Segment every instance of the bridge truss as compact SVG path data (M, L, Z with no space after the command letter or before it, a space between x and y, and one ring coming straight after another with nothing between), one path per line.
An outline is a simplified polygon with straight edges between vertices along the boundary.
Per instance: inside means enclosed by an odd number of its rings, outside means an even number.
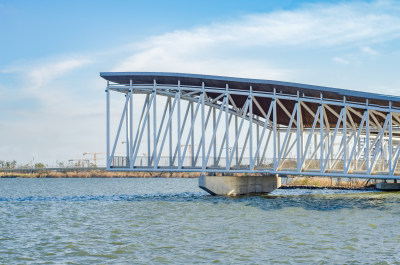
M282 91L279 84L269 84L271 89L261 89L250 82L247 88L242 84L236 88L233 82L228 82L222 87L223 80L208 83L206 78L196 85L181 82L179 76L174 79L177 83L163 82L162 77L152 74L152 82L140 82L128 76L122 81L113 82L107 81L107 169L117 171L148 171L238 173L260 173L288 175L323 176L387 179L400 179L400 108L390 100L375 101L373 96L362 98L340 93L312 88L313 93L304 93L310 91L286 85L286 90ZM117 125L115 135L111 138L110 94L113 90L125 96L121 115ZM121 140L125 142L124 154L116 155L117 147ZM106 72L103 77L107 79Z

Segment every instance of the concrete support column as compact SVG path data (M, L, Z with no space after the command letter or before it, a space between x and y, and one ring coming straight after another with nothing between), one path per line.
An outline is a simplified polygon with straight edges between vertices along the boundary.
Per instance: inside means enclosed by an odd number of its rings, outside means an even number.
M276 175L264 176L205 176L203 175L199 177L199 187L213 195L225 195L232 196L249 194L262 193L269 193L273 191L281 186L281 178Z
M381 182L376 184L376 189L386 191L400 191L400 183L395 183L397 182L391 183L385 182Z

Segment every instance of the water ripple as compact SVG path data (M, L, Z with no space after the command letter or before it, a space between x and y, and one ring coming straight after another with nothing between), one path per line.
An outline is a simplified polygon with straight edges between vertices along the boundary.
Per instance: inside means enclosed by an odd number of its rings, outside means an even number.
M158 263L189 264L193 263L250 264L269 264L274 263L297 264L394 264L400 260L400 233L397 229L400 225L400 193L321 190L277 190L268 195L230 197L210 196L198 189L196 180L158 179L129 179L113 180L105 179L39 180L0 180L0 264L92 264L149 264Z
M220 196L211 196L201 192L163 193L132 195L128 194L110 195L90 195L68 196L38 196L16 197L0 197L0 202L88 202L92 201L103 202L117 202L121 201L134 202L201 202L217 204L220 203L226 204L237 203L244 203L245 205L255 207L264 210L273 210L286 208L299 207L309 210L326 211L357 208L361 210L374 208L377 209L385 209L388 205L393 204L400 203L400 197L384 196L385 193L369 192L360 192L348 191L346 192L334 190L313 190L313 194L309 194L309 190L299 189L281 192L275 192L275 194L281 193L281 195L257 195L230 197Z

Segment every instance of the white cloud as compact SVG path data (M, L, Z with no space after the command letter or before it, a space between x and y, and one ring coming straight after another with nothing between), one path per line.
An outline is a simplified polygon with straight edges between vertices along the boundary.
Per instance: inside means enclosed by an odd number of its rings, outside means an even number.
M370 47L366 46L362 47L359 49L364 53L368 55L374 55L378 54L378 52Z
M91 62L89 59L83 58L85 59L67 59L59 61L48 63L41 65L35 66L28 72L28 76L29 80L33 83L33 87L36 88L42 87L48 84L54 79L63 75L70 71L83 66Z
M13 74L17 77L20 88L20 96L26 96L28 95L43 102L43 104L49 104L55 100L57 95L59 96L65 96L67 91L65 91L58 89L53 89L58 86L53 82L77 69L92 63L90 58L73 56L70 58L59 58L47 59L31 62L19 62L7 68L1 70L0 73L7 74ZM14 89L17 94L19 89Z
M333 60L334 62L342 64L349 64L349 61L341 57L334 57Z
M271 13L245 16L238 20L206 26L184 31L178 31L151 38L135 46L135 51L115 67L115 71L175 71L237 75L253 77L259 77L278 78L284 75L288 69L283 70L269 62L264 53L273 54L275 49L282 53L282 49L299 49L360 47L363 52L371 55L376 53L369 45L376 42L381 42L400 37L400 18L397 11L400 7L398 2L379 1L371 3L346 3L335 5L308 5L301 9ZM249 49L261 54L255 59L245 58L249 55ZM342 57L337 57L332 60L341 63L350 63ZM239 52L246 48L246 52Z

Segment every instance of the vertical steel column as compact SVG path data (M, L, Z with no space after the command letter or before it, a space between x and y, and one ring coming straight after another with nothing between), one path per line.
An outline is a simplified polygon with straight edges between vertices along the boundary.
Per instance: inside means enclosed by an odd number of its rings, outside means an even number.
M297 172L301 171L300 170L301 159L302 145L302 141L300 133L301 127L300 129L301 120L300 122L301 116L300 110L299 91L297 91L297 101L295 107L297 107L297 108L296 112L297 116L296 122L297 120L296 127L297 149Z
M172 148L172 119L171 119L169 127L169 166L172 166L172 151L173 153ZM172 110L171 99L171 97L168 97L169 103L169 112L171 115Z
M202 82L201 101L201 107L202 107L201 111L201 115L202 133L202 139L201 143L202 153L202 173L204 173L206 167L205 156L205 119L204 115L205 101L205 86L204 82Z
M213 143L213 157L214 155L213 161L213 165L215 166L217 165L216 160L217 162L217 151L216 146L217 148L216 143L216 137L214 137L213 141L212 145ZM212 108L213 110L213 133L216 129L216 108Z
M257 149L260 144L260 127L258 123L256 127L257 129ZM257 151L257 157L256 155L257 161L257 165L259 165L260 161L259 153ZM259 122L259 117L257 119Z
M190 159L190 164L192 167L195 166L194 163L194 130L192 130L191 133L191 144L189 145ZM194 105L192 101L191 104L191 125L193 128L195 120L193 120L194 114Z
M321 109L321 110L319 113L319 125L320 143L320 157L319 159L321 172L323 173L322 170L324 158L324 113L325 109L323 104L322 103L322 93L320 93L321 101L321 102L319 105Z
M392 170L392 148L393 150L392 143L392 103L393 102L389 101L389 111L388 115L390 116L389 119L389 137L388 142L389 140L389 145L388 149L389 149L388 155L389 169L389 174L391 174Z
M328 152L331 140L330 137L330 126L329 121L327 115L327 113L325 109L325 104L322 104L324 109L324 119L325 123L324 138L323 137L324 141L322 143L324 151L324 155L325 153L326 157L325 159L325 155L323 159L325 160L327 157L328 164L329 166L329 156L330 154ZM326 138L326 143L325 140L325 136Z
M229 156L229 120L228 116L229 112L229 97L228 93L229 87L227 83L226 86L225 93L226 99L225 104L225 129L226 127L225 134L226 142L225 140L226 147L225 145L226 151L226 163L225 161L226 166L226 170L229 170L228 166Z
M367 98L366 101L366 107L365 111L367 112L366 125L366 149L365 153L366 165L366 172L369 172L370 152L370 143L369 136L370 138L369 132L370 128L369 127L370 122L369 124L370 117L369 112L369 103Z
M305 147L304 134L304 130L303 121L301 105L300 98L299 101L299 110L298 108L300 115L300 119L299 123L300 131L301 147L300 158L300 162L302 161ZM300 166L300 172L301 170L301 164ZM302 95L304 98L304 93ZM299 94L300 96L300 93Z
M147 109L148 107L147 114L147 143L148 151L147 155L148 159L148 166L151 166L151 143L150 139L151 139L150 133L151 135L150 120L150 98L148 94L147 96Z
M344 173L346 169L347 153L347 116L346 101L346 97L344 95L343 100L343 104L344 102L343 109L344 107L343 122L343 167Z
M107 81L106 96L106 114L107 112L106 119L106 145L107 143L106 150L107 155L106 164L107 170L109 170L111 166L110 159L110 96L109 85L109 81Z
M357 147L355 155L356 159L355 160L355 169L358 170L359 170L358 167L358 161L357 157L358 158L360 153L362 153L361 148L361 143L360 136L357 141Z
M273 161L274 167L273 165L273 169L275 172L278 166L277 163L277 151L276 140L277 134L276 130L277 122L277 112L276 107L277 109L276 100L276 89L274 88L273 96L271 104L272 102L273 106L273 155L274 153Z
M249 102L249 129L250 139L249 158L250 158L249 165L249 170L252 171L253 171L254 167L253 158L253 134L252 130L253 116L253 111L252 86L250 86L250 94L248 98Z
M327 152L328 156L328 168L332 166L333 152L329 151L330 148L328 148L332 145L333 147L334 141L333 134L331 134L331 131L329 126L327 130L328 140ZM325 105L329 106L328 104Z
M239 116L235 115L235 139L237 138L238 130L238 117ZM238 160L239 154L238 156L239 150L239 148L236 148L235 151L235 155L236 161L235 159L236 164L234 165L239 166L238 164ZM233 157L233 154L232 155Z
M178 168L181 168L182 163L181 162L181 101L180 96L181 98L180 80L178 80L178 91L177 89L178 96L178 100L177 104L178 104L177 108L177 112L178 126L178 140L177 138L178 146Z
M126 137L126 166L129 167L130 165L128 164L129 158L129 144L130 146L129 135L128 118L128 110L126 110L125 113ZM129 91L126 95L127 99L128 97L128 103L130 100L130 94ZM127 108L130 106L126 105L126 109Z
M133 168L133 163L132 159L133 155L132 149L133 151L133 95L132 78L130 81L130 87L129 91L130 95L130 120L129 118L130 124L129 122L130 130L130 140L129 151L130 149L129 158L129 166L132 170Z
M279 123L277 126L277 140L276 138L277 144L277 153L279 157L281 154L281 133Z
M156 95L157 86L155 78L153 81L153 91L154 95L153 104L153 142L153 159L152 157L154 169L158 168L157 167L156 160L155 161L157 150L157 135L156 112Z

